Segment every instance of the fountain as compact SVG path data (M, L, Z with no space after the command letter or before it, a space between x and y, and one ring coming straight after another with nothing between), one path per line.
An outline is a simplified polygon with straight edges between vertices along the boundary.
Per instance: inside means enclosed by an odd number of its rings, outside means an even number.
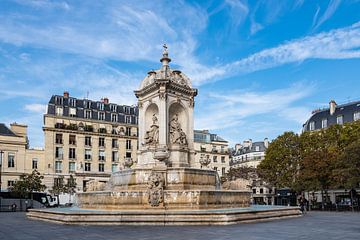
M77 194L77 207L70 209L52 209L32 210L27 214L29 218L72 224L141 224L164 225L207 224L228 224L232 223L254 221L273 218L299 216L299 208L285 207L250 207L250 192L246 190L240 191L221 190L217 172L208 168L202 169L195 168L193 122L194 98L197 94L197 89L193 88L189 78L179 70L172 70L169 66L170 60L165 44L161 61L162 65L159 70L149 72L142 82L135 94L138 99L139 115L139 146L137 164L130 169L131 164L126 164L128 168L112 174L110 180L106 185L95 182L91 184L90 191Z

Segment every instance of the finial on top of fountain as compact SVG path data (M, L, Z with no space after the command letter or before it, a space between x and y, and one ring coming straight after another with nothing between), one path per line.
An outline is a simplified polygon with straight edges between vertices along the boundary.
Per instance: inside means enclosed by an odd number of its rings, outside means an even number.
M162 55L163 55L161 59L160 58L160 63L161 61L163 65L168 65L169 62L171 62L171 60L168 56L168 50L167 50L168 48L166 44L167 43L163 44L163 51Z

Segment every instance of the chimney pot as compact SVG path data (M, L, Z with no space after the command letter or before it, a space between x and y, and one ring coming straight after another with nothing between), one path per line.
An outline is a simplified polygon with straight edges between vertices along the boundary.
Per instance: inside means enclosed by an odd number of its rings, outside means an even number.
M329 103L330 116L331 114L332 116L335 112L337 104L336 103L334 100L331 100Z
M103 97L103 102L106 104L110 103L109 102L109 100L106 96L104 99Z
M63 98L68 98L69 96L69 92L68 91L64 91L63 96L65 97Z

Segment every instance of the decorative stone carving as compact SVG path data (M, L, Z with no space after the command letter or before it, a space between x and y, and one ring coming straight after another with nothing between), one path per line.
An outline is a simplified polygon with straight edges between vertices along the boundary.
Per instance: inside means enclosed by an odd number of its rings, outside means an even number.
M132 166L134 162L133 162L132 158L126 158L125 157L124 162L123 164L125 169L128 169L132 167L130 166Z
M118 127L118 129L117 130L119 135L124 136L125 135L125 131L123 127Z
M153 123L150 127L150 130L146 131L144 139L145 140L145 144L157 144L159 141L159 131L158 120L155 113L153 115L152 119Z
M211 161L212 160L208 157L210 156L201 156L199 161L202 167L203 167L207 168Z
M161 100L165 100L166 98L166 92L162 91L159 92L159 97Z
M170 122L169 127L170 139L171 143L175 144L186 145L187 145L187 142L186 135L182 129L180 124L178 121L178 116L176 113L173 118Z
M194 103L194 98L195 97L191 96L189 102L189 107L190 107L194 108L195 102Z
M138 108L142 108L143 106L143 102L139 101L138 102Z
M158 172L152 172L149 177L148 182L148 186L147 190L148 196L148 202L152 207L156 207L160 205L163 201L164 182L164 178L162 173Z
M89 192L94 191L104 191L105 189L105 184L106 183L100 182L97 180L91 180L89 181L88 181L86 190Z

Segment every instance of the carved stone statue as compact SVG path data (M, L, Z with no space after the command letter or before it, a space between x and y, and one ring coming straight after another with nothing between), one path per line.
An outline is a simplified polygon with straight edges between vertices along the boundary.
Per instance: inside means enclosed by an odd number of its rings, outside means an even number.
M186 145L187 144L186 135L181 128L181 126L179 122L178 121L178 116L176 113L173 118L170 122L169 127L170 139L171 143L177 143L182 145Z
M163 202L164 179L164 178L162 174L158 172L152 172L149 177L148 182L148 186L147 190L148 196L148 202L151 206L155 207L161 205L159 204Z
M211 161L209 157L210 156L201 156L199 161L202 167L203 167L207 168Z
M155 113L153 115L152 119L153 123L150 127L150 130L146 131L144 139L145 140L145 144L157 144L159 140L159 131L158 120Z

